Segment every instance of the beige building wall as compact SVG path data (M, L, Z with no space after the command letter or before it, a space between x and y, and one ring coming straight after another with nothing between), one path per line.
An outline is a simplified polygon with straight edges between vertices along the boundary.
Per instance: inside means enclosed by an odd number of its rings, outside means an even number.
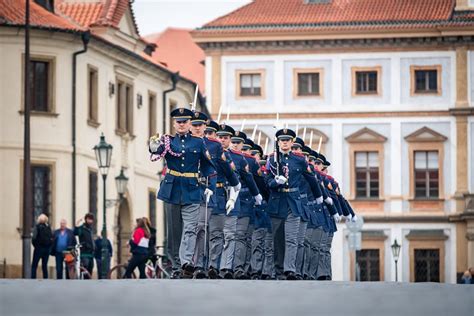
M129 180L126 198L129 205L130 231L136 217L149 216L148 190L159 186L157 171L162 169L161 163L150 163L147 144L148 136L148 116L149 112L148 93L152 92L156 95L157 113L156 122L158 131L163 131L162 92L172 86L168 73L120 52L92 38L87 53L78 56L77 63L77 208L76 219L82 218L89 210L89 195L88 172L97 168L93 146L97 144L101 133L106 136L106 141L113 145L112 163L107 180L107 199L118 199L114 179L123 167ZM0 261L7 260L7 276L21 276L22 247L20 229L22 225L22 198L23 116L20 112L23 104L23 77L22 73L24 36L15 29L0 28L0 168ZM58 228L60 219L65 218L72 227L72 131L71 126L72 54L83 47L79 36L33 30L31 42L31 55L52 57L55 65L54 75L55 79L54 91L55 111L54 115L31 115L31 163L40 162L52 165L52 229ZM114 96L109 96L109 82L116 82L116 75L125 76L133 83L133 117L134 135L119 136L116 132L116 104L117 88ZM88 64L98 68L98 126L88 125L88 86ZM183 107L193 100L194 85L187 81L179 81L176 90L167 97ZM107 229L109 237L115 246L119 205L114 205L107 209ZM161 203L157 203L157 214L158 244L163 244L164 230ZM98 230L102 227L102 208L103 184L99 173L98 186ZM137 93L142 95L143 103L140 108L137 103ZM50 266L54 266L54 260L50 260Z

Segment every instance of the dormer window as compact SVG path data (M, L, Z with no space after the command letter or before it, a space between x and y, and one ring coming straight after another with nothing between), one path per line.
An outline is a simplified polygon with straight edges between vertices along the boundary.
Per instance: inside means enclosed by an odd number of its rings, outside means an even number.
M36 3L48 11L54 13L54 0L34 0L35 4Z

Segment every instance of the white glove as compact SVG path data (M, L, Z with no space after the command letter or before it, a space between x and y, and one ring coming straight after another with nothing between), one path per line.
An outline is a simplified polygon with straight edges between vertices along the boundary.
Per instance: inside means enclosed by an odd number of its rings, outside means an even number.
M240 191L241 187L241 183L240 182L235 186L233 187L235 191L238 191L236 192Z
M331 197L328 196L324 201L325 202L327 203L325 204L333 205L333 201Z
M317 198L316 197L316 202L318 205L323 203L323 197L321 196Z
M263 200L262 196L260 195L262 194L257 194L259 195L254 196L255 200L255 205L261 205Z
M235 205L235 201L231 199L229 199L226 204L226 214L228 214L234 209Z
M281 176L277 176L276 175L275 180L277 183L277 184L281 185L286 183L287 181L287 179L285 177Z
M206 188L204 192L204 194L206 198L206 203L209 203L209 201L212 195L213 195L213 191L207 188Z
M351 221L352 217L352 215L350 214L344 217L346 217L346 222Z
M356 222L358 218L357 215L354 215L351 220L352 222Z
M158 149L161 144L159 141L155 140L150 139L149 146L150 151L153 153L155 153Z
M337 224L338 223L341 221L341 216L340 215L336 213L336 214L333 215L333 217Z

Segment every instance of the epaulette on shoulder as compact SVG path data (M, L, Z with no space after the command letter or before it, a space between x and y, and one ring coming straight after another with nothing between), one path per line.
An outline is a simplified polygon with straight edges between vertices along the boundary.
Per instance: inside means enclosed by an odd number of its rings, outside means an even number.
M329 180L334 181L334 178L331 176L327 174L326 175L326 176Z
M292 152L292 154L298 156L299 157L303 157L304 158L305 157L303 153L296 152Z
M242 156L244 155L240 152L237 152L231 149L229 151L233 153L234 154Z
M214 138L207 138L208 140L212 142L219 143L220 145L220 141Z

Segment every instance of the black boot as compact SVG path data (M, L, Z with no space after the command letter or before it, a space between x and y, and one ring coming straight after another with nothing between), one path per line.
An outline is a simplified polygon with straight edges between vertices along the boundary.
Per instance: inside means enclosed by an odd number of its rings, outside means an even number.
M294 272L290 271L287 271L284 273L286 278L284 279L289 280L296 280L297 278L296 279L296 274Z
M185 263L182 267L182 271L181 276L182 278L189 279L193 277L194 269L194 268L191 264Z
M218 279L218 274L219 274L217 270L212 267L210 267L208 271L208 275L209 279Z
M201 268L197 267L194 272L193 279L203 279L207 278L205 271Z
M223 273L223 278L226 279L234 279L234 275L232 270L228 270L225 269L221 270L222 275Z

